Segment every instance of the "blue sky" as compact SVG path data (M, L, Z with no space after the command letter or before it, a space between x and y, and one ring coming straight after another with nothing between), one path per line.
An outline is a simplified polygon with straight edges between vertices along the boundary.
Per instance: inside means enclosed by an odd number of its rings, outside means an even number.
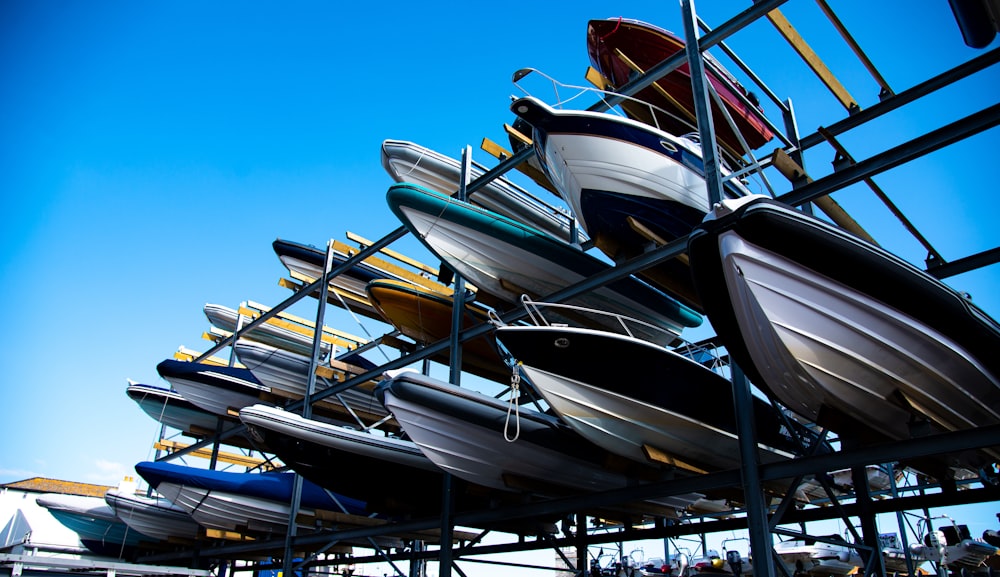
M0 295L7 306L0 380L4 396L0 483L37 476L113 484L137 462L148 458L159 427L125 396L126 378L163 386L154 368L180 345L205 350L203 305L209 301L233 307L247 299L275 305L290 294L276 284L285 271L270 248L275 237L319 245L350 230L375 240L399 226L384 202L390 179L379 163L379 146L386 138L410 140L455 157L470 144L476 160L492 165L491 158L477 147L484 136L503 143L514 70L534 67L570 84L584 84L586 20L621 15L682 32L680 10L671 2L621 2L614 5L589 1L532 4L530 14L493 2L434 8L418 3L113 2L41 1L0 3L0 237L5 248L0 264ZM1000 245L992 178L1000 133L995 129L874 178L945 257L951 260ZM833 7L895 90L900 91L982 53L964 45L946 1L894 2L842 3ZM995 68L839 138L857 160L863 159L997 102L1000 78ZM803 135L846 114L766 21L758 21L729 42L780 97L792 99ZM794 1L781 8L864 108L877 102L878 87L812 2ZM919 265L925 255L864 186L855 186L835 196L886 248ZM1000 269L996 265L948 280L994 316L1000 315ZM711 26L720 24L750 3L702 1L698 12ZM820 145L806 155L807 168L816 178L830 172L833 153ZM357 334L383 332L385 327L333 315L338 328ZM431 258L409 238L392 247L429 262ZM788 184L771 176L781 193ZM315 308L294 309L310 317Z

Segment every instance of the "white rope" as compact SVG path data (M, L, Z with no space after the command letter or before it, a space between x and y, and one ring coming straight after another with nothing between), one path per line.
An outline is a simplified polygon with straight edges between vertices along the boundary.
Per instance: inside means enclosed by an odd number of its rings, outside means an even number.
M520 376L518 370L518 365L512 366L511 385L510 383L511 393L504 428L504 437L507 442L514 442L519 438L520 432L519 405L519 396ZM515 432L513 437L510 436L509 429L512 414L514 416L515 428Z

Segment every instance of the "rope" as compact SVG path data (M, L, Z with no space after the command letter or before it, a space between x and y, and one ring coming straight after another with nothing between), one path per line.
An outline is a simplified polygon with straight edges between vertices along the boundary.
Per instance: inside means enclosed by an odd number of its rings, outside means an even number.
M519 364L512 366L512 371L510 388L512 392L508 405L504 428L504 437L507 442L511 443L517 440L520 434L519 409L519 397L520 377L518 369ZM515 423L515 432L513 437L510 436L509 429L512 414L513 414Z

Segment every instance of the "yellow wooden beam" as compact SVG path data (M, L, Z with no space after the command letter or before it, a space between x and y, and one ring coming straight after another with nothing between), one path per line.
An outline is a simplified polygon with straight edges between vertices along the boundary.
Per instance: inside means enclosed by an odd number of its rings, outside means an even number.
M604 91L612 90L614 85L599 71L592 66L588 66L585 75L585 79L597 88Z
M220 451L217 457L219 461L244 467L251 468L261 468L265 470L273 469L274 465L270 462L264 459L251 457L240 454ZM187 448L189 445L166 439L162 439L153 444L155 449L172 453ZM212 455L212 450L208 447L202 447L187 454L203 458L210 459Z
M453 292L452 289L430 278L421 275L398 265L393 264L389 262L374 256L370 256L364 259L364 262L382 271L394 274L416 284L424 287L440 294L449 295ZM350 256L357 254L361 248L353 247L340 242L333 239L334 248ZM474 286L469 289L474 291Z
M325 342L349 349L355 348L366 343L366 339L341 331L327 327L325 327L322 339ZM300 323L287 320L279 313L278 317L273 317L266 322L273 326L283 328L309 338L314 338L314 329L308 326L304 326ZM240 312L256 319L261 315L255 313L250 308L240 307Z
M665 246L668 242L645 225L630 215L625 219L633 230L645 238L658 246ZM689 258L686 252L683 252L674 257L684 264L689 266Z
M237 532L224 530L204 528L206 538L232 541L252 541L256 538Z
M438 276L439 270L386 247L382 247L379 252L396 259L406 264L423 271L433 276ZM375 243L351 231L347 231L346 235L348 239L359 244L363 248Z
M341 306L338 296L349 303L355 303L367 308L373 307L366 297L331 286L329 290L336 294L328 295L328 303ZM292 271L290 273L291 279L285 278L279 279L279 286L292 290L296 292L303 289L308 285L313 283L317 279Z
M518 165L516 169L533 180L539 186L555 195L559 196L558 191L543 172L526 161ZM487 138L483 138L481 145L481 149L500 160L505 160L513 156L513 153L502 146ZM504 124L504 130L515 138L530 145L532 141L522 133L518 131L508 124Z
M192 362L203 353L181 346L173 355L174 359L188 362ZM229 366L229 360L214 356L198 361L203 364L215 366ZM241 364L237 363L233 366L244 368Z
M828 68L815 52L781 12L778 8L768 12L767 17L779 32L847 110L852 112L861 108L856 101Z
M694 465L678 458L658 448L645 444L642 447L643 452L647 459L654 462L664 464L675 467L698 474L707 474L708 471Z

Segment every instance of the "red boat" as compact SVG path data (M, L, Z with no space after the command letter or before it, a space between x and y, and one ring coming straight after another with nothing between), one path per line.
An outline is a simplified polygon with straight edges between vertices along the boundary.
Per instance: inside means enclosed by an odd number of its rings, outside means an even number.
M587 46L592 66L604 75L614 89L620 88L637 75L645 72L685 47L685 41L671 32L637 20L614 18L603 20L591 20L588 25ZM621 107L629 117L653 125L673 134L680 135L697 130L689 66L685 64L633 96L668 112L653 111L641 103L626 100ZM756 104L756 97L746 89L716 61L706 54L705 63L708 81L714 87L750 149L759 148L773 138L773 134L763 121L763 113L760 108L744 105L737 92ZM712 109L717 141L737 158L746 153L738 138L713 100Z

